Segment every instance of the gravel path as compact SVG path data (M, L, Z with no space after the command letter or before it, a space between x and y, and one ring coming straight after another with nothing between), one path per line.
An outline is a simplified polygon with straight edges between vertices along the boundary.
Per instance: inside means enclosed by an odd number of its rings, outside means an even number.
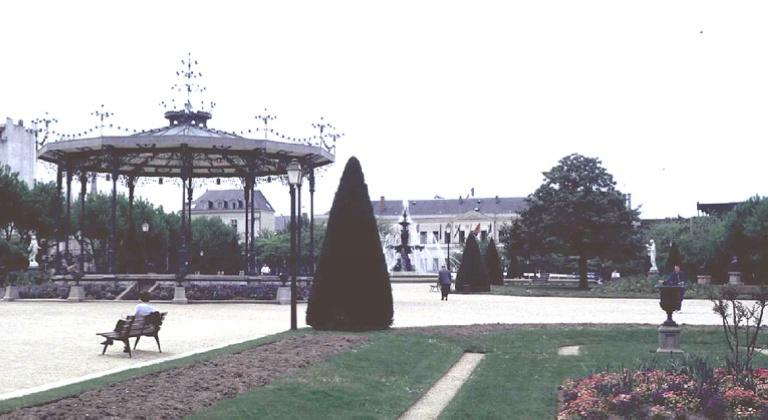
M306 367L365 342L368 338L361 336L342 336L320 335L292 337L234 354L219 356L211 360L147 375L86 392L77 396L34 407L19 409L5 415L0 415L0 419L59 419L82 418L117 419L163 419L180 418L188 414L203 410L220 400L242 394L253 388L263 386L298 369Z
M243 304L203 304L173 305L166 303L153 303L158 310L169 312L160 335L163 352L159 354L152 339L142 340L132 360L120 351L120 345L111 346L103 357L96 332L111 331L117 318L132 312L135 303L129 302L0 302L0 329L4 337L0 349L0 399L27 393L30 388L38 390L81 380L87 375L95 376L157 362L167 359L281 332L289 328L290 310L289 305ZM429 292L429 284L394 284L393 289L395 308L395 327L414 327L436 325L548 323L629 323L658 324L666 318L656 299L610 299L519 297L482 295L450 295L449 301L441 301L439 293ZM719 325L719 319L712 313L710 301L685 300L682 313L674 315L677 321L684 324ZM299 328L304 326L305 303L298 306Z

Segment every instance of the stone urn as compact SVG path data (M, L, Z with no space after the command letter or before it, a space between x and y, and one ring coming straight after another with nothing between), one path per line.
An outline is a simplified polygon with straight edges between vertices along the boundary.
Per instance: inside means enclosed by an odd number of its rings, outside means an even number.
M700 285L709 285L711 284L712 276L710 275L697 275L697 283Z
M681 308L681 304L684 287L673 285L658 285L657 287L660 291L660 306L667 314L667 318L664 322L658 329L658 335L659 346L656 353L682 353L680 346L681 329L678 325L672 318L672 313Z
M667 320L661 325L666 326L677 326L677 323L672 318L672 313L677 310L681 310L682 293L683 295L684 288L680 286L670 285L658 285L657 287L660 292L660 306L667 314Z

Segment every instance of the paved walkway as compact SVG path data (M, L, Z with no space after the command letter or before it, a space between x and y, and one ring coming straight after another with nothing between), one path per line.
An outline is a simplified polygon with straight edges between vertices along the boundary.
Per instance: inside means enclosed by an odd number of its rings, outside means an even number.
M203 304L173 305L165 303L152 303L157 309L169 313L161 334L162 354L157 352L154 340L142 340L132 360L122 353L119 344L111 346L103 357L96 332L110 331L118 317L132 313L134 303L128 302L0 302L0 399L7 398L11 392L63 381L72 381L84 376L125 369L223 345L256 338L286 330L290 321L290 306L255 304ZM395 284L394 288L395 327L487 323L638 323L659 324L666 318L656 300L620 299L545 298L472 295L451 295L448 301L441 301L439 293L429 292L429 284ZM676 321L687 324L720 324L712 309L709 301L684 301L682 313L675 315ZM298 307L299 327L304 327L305 304Z

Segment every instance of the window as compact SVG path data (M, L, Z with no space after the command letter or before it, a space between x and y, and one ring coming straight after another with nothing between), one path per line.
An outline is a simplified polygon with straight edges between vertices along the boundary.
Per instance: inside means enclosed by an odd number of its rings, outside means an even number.
M488 238L488 232L486 230L482 230L481 233L481 241L486 241Z
M224 203L222 201L218 201L217 204L217 208L219 209L223 209L224 207Z
M231 227L236 231L238 226L237 219L231 219L230 222Z
M459 243L464 244L465 242L465 233L462 229L462 231L459 231Z
M439 243L440 240L439 235L439 231L434 231L432 232L433 238L433 243Z
M238 200L238 208L241 209L243 208L243 202L242 200Z
M207 208L210 209L214 209L214 205L212 201L208 201L207 204Z
M421 232L420 233L420 244L426 244L427 242L427 232L425 231Z

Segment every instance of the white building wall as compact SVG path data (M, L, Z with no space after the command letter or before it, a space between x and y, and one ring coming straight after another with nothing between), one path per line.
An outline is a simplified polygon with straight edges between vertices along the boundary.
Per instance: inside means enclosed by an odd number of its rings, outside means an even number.
M240 242L244 241L245 235L245 215L244 210L232 211L223 211L219 212L215 211L207 210L203 212L197 212L193 209L191 216L193 220L203 217L216 217L221 219L225 224L230 225L235 221ZM256 236L263 229L265 230L274 231L274 214L271 212L265 212L255 211L255 221L254 225Z
M34 135L24 127L22 120L17 124L7 117L5 125L0 125L0 165L7 165L11 167L12 171L19 173L19 177L31 188L34 184L35 177L36 157L36 147Z

